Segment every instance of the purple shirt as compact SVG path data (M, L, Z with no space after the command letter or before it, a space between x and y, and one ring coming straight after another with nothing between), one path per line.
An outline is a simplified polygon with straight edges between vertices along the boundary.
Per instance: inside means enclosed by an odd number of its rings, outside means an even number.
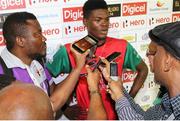
M16 80L27 83L29 83L33 84L33 81L30 77L26 69L18 68L20 67L16 67L12 69L14 77L16 78ZM48 89L48 86L46 80L47 80L49 84L53 84L50 82L52 78L47 69L45 69L45 73L47 78L48 79L44 80L43 84L44 82L46 86L44 90L46 93ZM0 67L0 74L4 74L1 64ZM40 85L42 85L41 83Z

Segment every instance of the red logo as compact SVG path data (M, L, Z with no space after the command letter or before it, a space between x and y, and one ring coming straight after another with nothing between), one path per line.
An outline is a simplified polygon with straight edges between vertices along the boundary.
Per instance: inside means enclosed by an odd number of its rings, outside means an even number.
M163 1L158 0L156 4L158 8L159 7L161 7L166 3L161 2Z
M136 76L136 73L130 70L125 70L127 71L123 72L123 82L133 82Z
M64 0L65 3L71 1L69 0Z
M4 37L3 36L2 31L0 31L0 46L4 46L5 45L4 41Z
M58 28L53 28L51 29L43 30L43 32L42 32L44 36L47 36L50 35L48 36L53 35L59 35L60 33L60 29Z
M135 3L124 3L122 7L122 15L125 16L139 15L143 15L147 13L147 2L137 2Z
M16 9L25 8L26 7L25 0L4 0L0 2L0 10L5 10Z
M172 17L172 22L180 21L180 13L176 13L178 14L173 14Z
M121 27L121 23L119 22L111 22L113 23L109 23L109 28L112 29L116 29Z
M83 19L83 16L82 7L75 7L71 8L63 8L63 18L64 22L79 21Z

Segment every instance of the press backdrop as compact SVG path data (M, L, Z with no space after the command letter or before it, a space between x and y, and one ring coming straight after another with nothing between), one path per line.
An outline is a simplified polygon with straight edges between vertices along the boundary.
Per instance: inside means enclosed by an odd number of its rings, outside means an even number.
M0 52L5 46L3 41L2 30L2 25L7 15L13 12L26 11L34 13L37 17L41 25L43 30L43 34L46 36L48 49L47 50L47 57L50 61L53 55L61 45L84 37L87 33L86 29L82 22L82 9L83 3L87 0L0 0ZM119 38L123 38L130 42L135 48L139 53L148 65L148 61L145 55L146 50L150 41L147 32L152 28L157 25L171 22L178 21L180 17L180 0L105 0L108 4L111 17L110 18L109 32L108 35L114 37ZM139 92L135 99L145 110L152 105L157 93L159 86L153 82L153 74L149 73L145 83ZM130 89L133 82L133 78L135 77L135 73L129 70L124 70L123 79L125 80L124 83L125 88L128 90Z

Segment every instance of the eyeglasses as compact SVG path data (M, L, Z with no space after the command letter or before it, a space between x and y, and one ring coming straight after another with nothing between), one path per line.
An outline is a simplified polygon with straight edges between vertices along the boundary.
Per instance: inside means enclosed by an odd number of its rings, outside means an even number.
M157 53L156 52L155 50L151 50L147 49L146 54L147 57L151 55L152 56L153 56Z

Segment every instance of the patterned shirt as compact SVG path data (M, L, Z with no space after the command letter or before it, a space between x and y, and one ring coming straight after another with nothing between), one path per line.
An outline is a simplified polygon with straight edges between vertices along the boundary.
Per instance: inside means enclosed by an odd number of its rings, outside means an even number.
M125 96L116 101L116 109L118 116L120 120L174 120L172 119L179 120L180 118L180 95L176 96L177 97L169 98L169 97L167 93L165 94L164 95L162 99L162 103L154 106L150 108L146 111L143 110L139 105L134 102L132 97L125 91L124 90Z

